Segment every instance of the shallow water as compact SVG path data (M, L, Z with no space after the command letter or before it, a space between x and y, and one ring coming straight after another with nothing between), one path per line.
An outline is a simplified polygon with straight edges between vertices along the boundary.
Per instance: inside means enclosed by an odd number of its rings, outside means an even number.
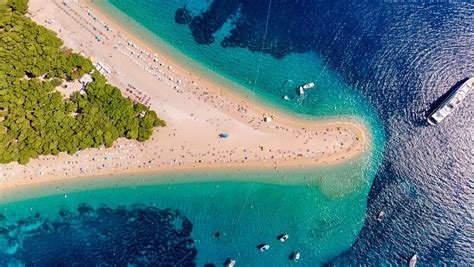
M302 251L301 265L308 266L329 262L336 265L356 265L405 264L414 253L418 254L419 262L427 265L444 264L470 265L474 262L472 216L473 165L472 144L473 128L473 95L468 97L454 115L439 127L426 127L423 120L432 103L463 78L474 75L474 6L471 2L437 3L422 1L399 3L388 1L294 1L290 4L286 1L206 0L140 1L109 0L97 3L119 19L126 21L119 9L142 25L127 24L143 37L190 64L194 64L188 56L200 62L200 72L223 82L224 77L247 87L260 101L269 102L290 111L323 116L343 114L360 117L369 124L375 138L374 152L358 168L362 173L356 183L344 188L353 171L339 172L337 183L317 183L319 177L332 177L322 170L312 170L307 174L289 173L282 175L287 179L303 175L313 179L309 186L289 186L242 182L241 173L229 174L235 183L207 182L153 185L152 178L146 187L130 187L89 191L49 197L2 205L7 211L0 212L12 223L38 212L48 218L56 218L60 209L76 210L80 203L85 202L95 207L102 204L112 207L137 203L176 210L193 224L191 248L197 248L197 258L184 258L200 265L211 262L219 266L228 257L236 258L239 265L289 265L288 256L293 249ZM201 27L175 23L175 12L185 6L193 17L209 10ZM306 98L298 99L294 86L315 80L319 88L308 93ZM283 231L290 233L288 243L280 244L275 237ZM268 174L244 174L259 181L263 178L281 179ZM254 247L260 243L270 243L270 251L261 253ZM387 214L381 223L373 219L381 209ZM285 93L294 99L290 103L280 99ZM212 179L195 174L192 178L199 181ZM158 33L159 40L144 28ZM209 36L214 37L212 44L198 44L210 41ZM219 238L213 237L216 231L223 232ZM7 245L13 252L15 243ZM32 196L43 190L32 190ZM348 193L332 195L341 190ZM182 264L177 257L173 263Z
M340 196L341 188L334 195L334 186L323 191L318 188L328 187L320 184L322 177L313 177L314 173L337 176L346 173L349 169L334 168L330 171L314 170L287 173L241 173L183 174L164 177L126 177L109 180L96 178L50 187L38 187L2 196L7 204L0 205L0 213L6 219L0 223L7 227L0 234L0 243L4 248L0 265L13 262L29 264L44 264L82 262L100 264L153 263L155 258L173 265L189 265L195 262L199 267L209 263L220 265L229 257L244 266L290 265L289 255L294 251L299 251L302 255L300 263L305 265L322 264L347 249L355 239L364 221L365 202L368 186L364 184L353 184L352 188ZM290 178L306 181L300 185L276 185L271 181ZM290 237L284 244L277 240L277 236L286 232ZM272 248L264 253L257 249L258 244L269 244ZM223 182L241 179L245 177L263 182ZM167 239L145 237L159 236L166 232ZM95 257L84 258L87 253L101 256ZM150 250L150 246L169 248ZM347 183L341 181L341 185L346 190ZM110 253L117 253L111 259ZM369 177L360 177L363 181Z

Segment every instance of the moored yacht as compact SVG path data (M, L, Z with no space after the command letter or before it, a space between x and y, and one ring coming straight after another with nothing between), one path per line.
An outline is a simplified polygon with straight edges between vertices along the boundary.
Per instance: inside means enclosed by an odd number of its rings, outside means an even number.
M449 95L428 117L427 120L428 124L432 125L436 125L440 123L456 109L461 103L474 86L474 78L469 78L460 86Z

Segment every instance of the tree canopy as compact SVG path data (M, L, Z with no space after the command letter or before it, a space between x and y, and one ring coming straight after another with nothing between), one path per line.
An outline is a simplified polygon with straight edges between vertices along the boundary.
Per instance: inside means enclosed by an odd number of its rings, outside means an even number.
M122 96L119 89L107 83L106 79L94 69L90 60L63 47L63 42L51 31L35 23L25 16L28 0L7 0L6 7L0 9L0 164L15 161L25 165L31 157L32 159L40 155L56 155L60 152L74 153L79 150L87 148L94 148L104 145L109 148L117 138L124 137L141 141L149 139L155 126L164 126L165 122L158 118L155 112L142 105ZM90 72L93 80L85 89L87 94L73 93L70 98L65 98L55 89L65 81L73 81Z
M26 13L28 9L28 0L7 0L6 2L6 6L10 8L14 11L24 14L26 14Z

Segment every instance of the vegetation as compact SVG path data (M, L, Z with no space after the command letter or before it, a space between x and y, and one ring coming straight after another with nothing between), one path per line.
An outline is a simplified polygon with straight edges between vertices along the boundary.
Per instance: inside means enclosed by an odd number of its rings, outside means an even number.
M26 13L28 9L28 0L7 0L7 7L14 11L24 14L26 14Z
M63 43L54 33L36 24L24 15L27 9L27 0L8 0L0 5L0 164L15 161L25 165L31 157L32 159L40 155L56 155L60 152L74 153L79 150L104 145L109 148L117 138L124 137L141 141L147 140L152 134L153 127L165 125L164 121L158 119L156 113L141 104L135 104L130 100L122 96L119 89L107 83L106 79L96 71L91 74L93 80L86 88L86 95L75 91L69 99L64 98L55 88L61 85L65 80L73 81L94 70L90 60L63 48Z

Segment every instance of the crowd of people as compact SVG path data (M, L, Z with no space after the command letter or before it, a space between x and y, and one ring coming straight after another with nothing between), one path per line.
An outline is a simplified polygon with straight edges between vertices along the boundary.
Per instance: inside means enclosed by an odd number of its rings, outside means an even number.
M200 147L192 146L192 140L184 140L177 146L155 138L143 143L127 140L119 140L111 149L88 149L72 155L61 155L62 162L58 163L58 158L54 156L44 156L37 160L40 168L17 167L12 165L0 166L0 173L4 181L16 175L15 171L21 170L25 178L30 179L40 176L56 176L60 173L65 176L79 171L80 175L89 176L102 173L121 172L125 170L133 171L138 169L161 168L183 166L191 168L210 165L235 164L250 162L258 162L272 164L276 167L278 162L303 159L323 162L332 155L342 155L336 160L344 160L344 151L362 148L354 144L359 141L359 137L348 127L328 127L315 129L309 129L302 125L295 128L280 122L277 116L271 123L264 120L268 114L261 112L243 98L234 97L224 90L210 90L197 74L188 75L181 69L176 69L149 49L144 49L115 29L111 28L80 3L70 1L66 4L53 0L63 13L68 15L84 30L94 38L98 35L102 36L100 44L110 46L119 53L110 53L110 57L123 56L140 68L159 84L166 84L169 88L157 87L152 90L171 90L183 95L183 99L192 99L197 100L210 108L216 108L230 116L213 116L201 119L218 130L232 119L255 130L269 129L284 136L290 136L295 140L288 140L308 145L303 149L296 149L290 146L279 148L262 146L249 148L246 144L216 147L213 142L224 142L223 140L217 141L217 134L201 142ZM156 98L144 90L137 88L130 82L117 85L122 89L123 94L152 108ZM179 131L171 124L159 131L173 139L180 135ZM119 77L124 74L115 66L110 66L112 70L109 78ZM81 43L88 40L76 40ZM102 32L99 28L107 29Z

